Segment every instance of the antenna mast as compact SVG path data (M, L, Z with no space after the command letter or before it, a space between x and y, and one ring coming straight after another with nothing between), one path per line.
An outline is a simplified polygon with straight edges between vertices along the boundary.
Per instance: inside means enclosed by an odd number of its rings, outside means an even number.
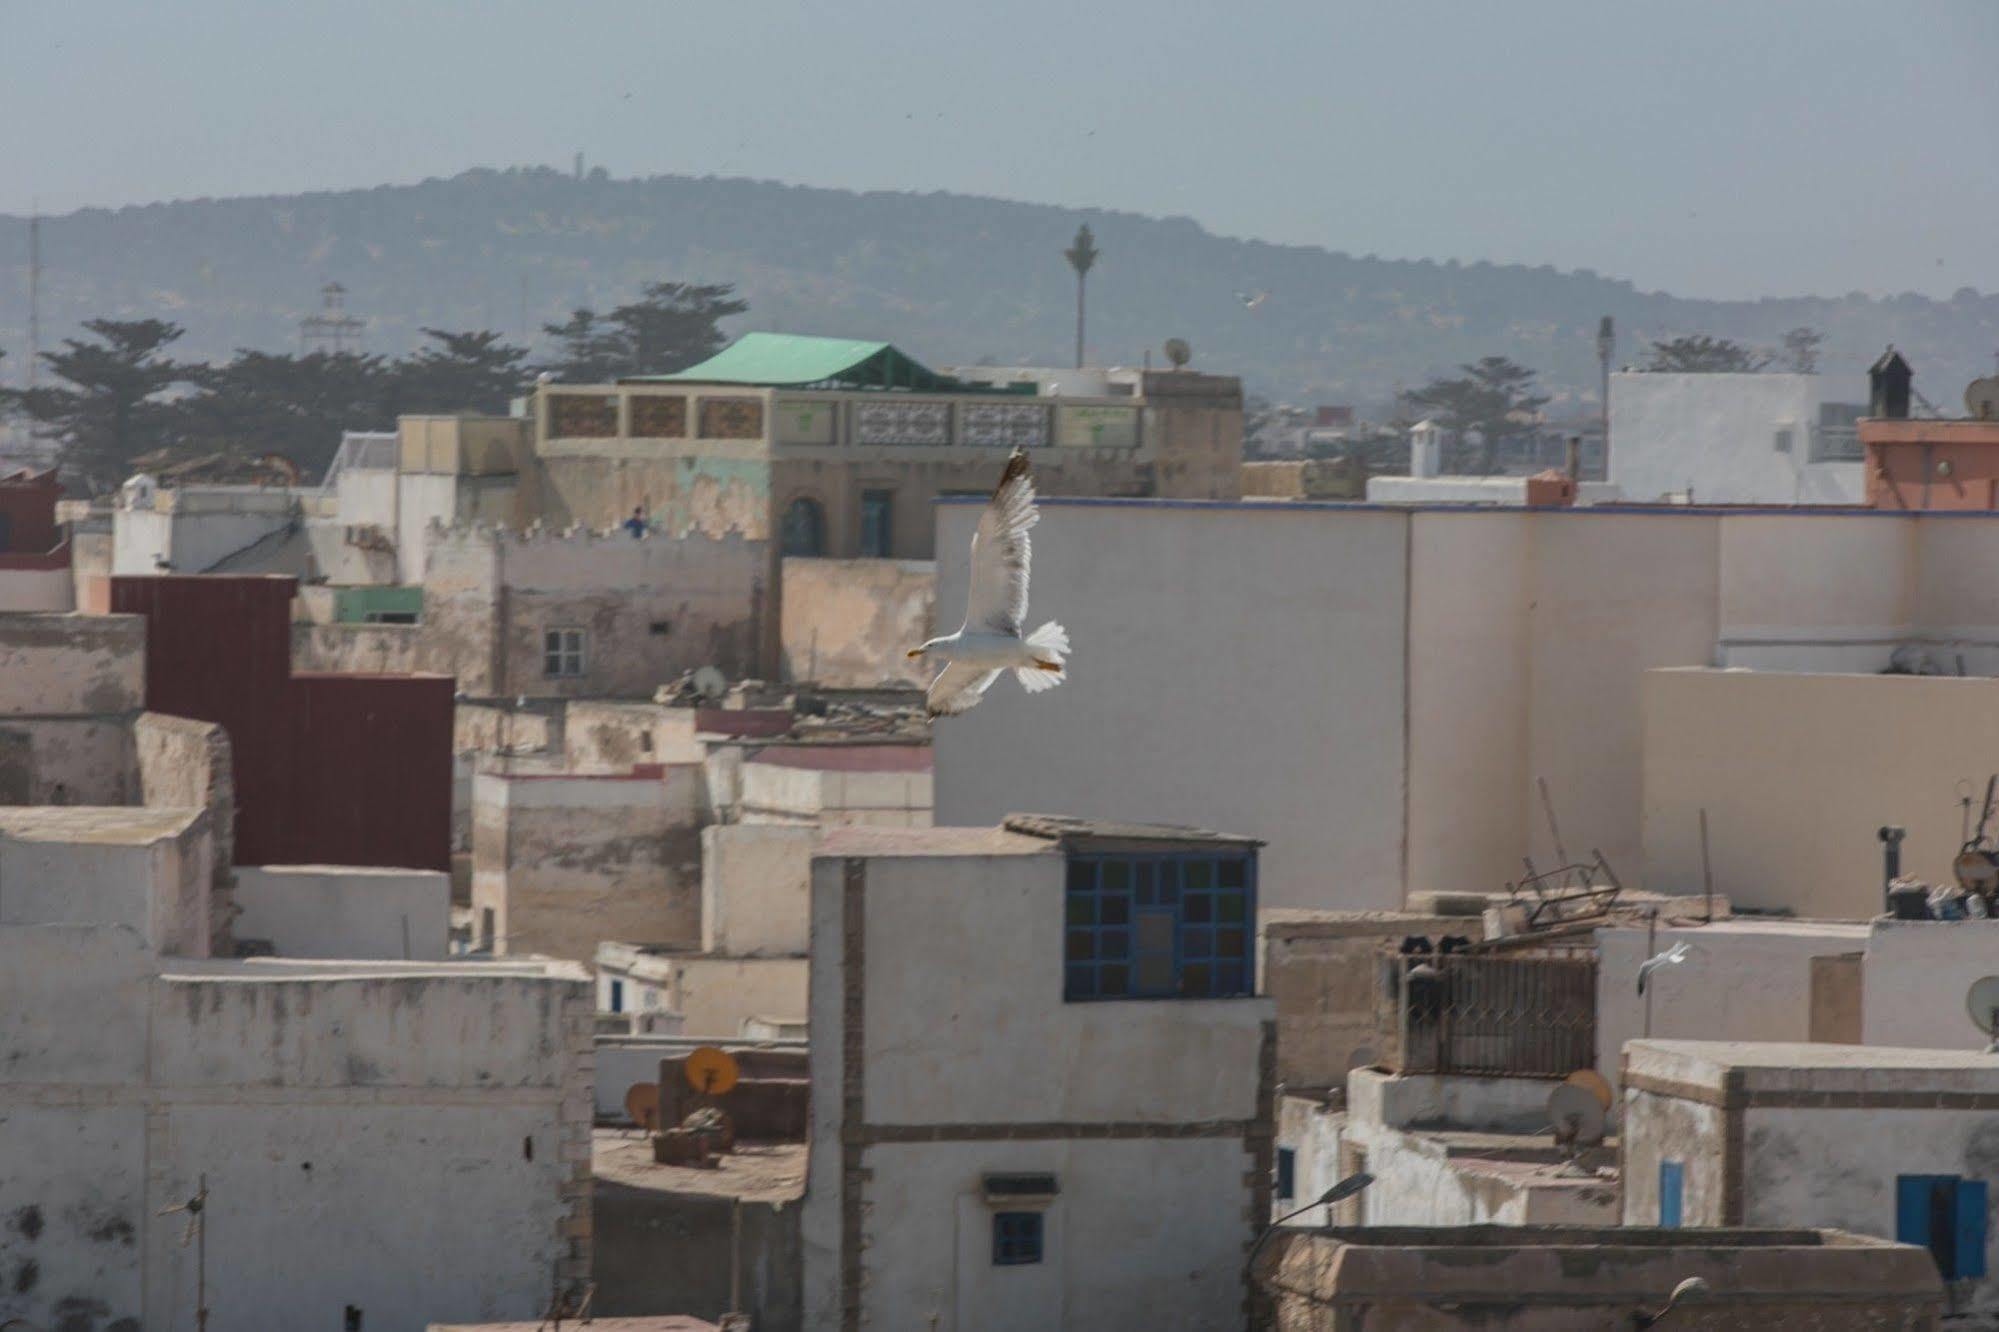
M29 228L28 327L27 387L31 390L37 387L40 335L39 300L40 274L39 212L37 206L32 209Z

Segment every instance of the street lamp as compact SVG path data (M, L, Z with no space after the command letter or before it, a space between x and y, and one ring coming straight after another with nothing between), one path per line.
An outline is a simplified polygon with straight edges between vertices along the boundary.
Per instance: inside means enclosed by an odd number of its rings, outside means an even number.
M1254 1243L1244 1262L1243 1271L1247 1277L1258 1253L1271 1236L1288 1221L1314 1208L1339 1202L1358 1194L1374 1182L1374 1176L1362 1170L1340 1180L1313 1201L1279 1218L1266 1227Z
M1655 1313L1637 1312L1632 1314L1632 1327L1641 1329L1653 1327L1680 1306L1703 1302L1709 1298L1711 1290L1707 1282L1700 1277L1690 1277L1678 1283L1670 1294L1666 1304Z
M1090 227L1086 224L1080 226L1071 247L1064 252L1078 279L1075 365L1079 370L1084 364L1085 334L1085 281L1087 273L1101 253L1096 247Z

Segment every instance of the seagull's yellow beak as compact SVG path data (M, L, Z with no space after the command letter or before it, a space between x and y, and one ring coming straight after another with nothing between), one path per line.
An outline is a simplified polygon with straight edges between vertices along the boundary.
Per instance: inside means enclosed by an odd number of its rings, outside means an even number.
M914 659L919 658L924 655L921 647L909 649L906 653L907 658Z

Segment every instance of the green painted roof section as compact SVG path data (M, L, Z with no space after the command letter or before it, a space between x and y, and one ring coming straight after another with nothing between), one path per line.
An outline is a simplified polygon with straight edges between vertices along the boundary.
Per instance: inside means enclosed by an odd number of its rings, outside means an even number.
M950 377L935 373L884 342L749 331L705 362L672 374L636 377L629 382L684 382L723 383L772 387L806 387L951 391L966 387Z

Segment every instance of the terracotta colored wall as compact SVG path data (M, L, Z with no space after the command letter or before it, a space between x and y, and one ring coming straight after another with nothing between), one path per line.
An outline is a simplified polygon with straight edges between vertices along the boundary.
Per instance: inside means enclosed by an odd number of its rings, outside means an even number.
M158 576L112 578L111 609L146 616L146 705L150 710L220 724L230 735L237 800L235 864L244 865L323 863L448 870L454 681L445 676L292 675L290 664L290 605L295 581L285 577Z
M1971 420L1871 419L1861 421L1858 434L1866 451L1867 500L1871 507L1887 509L1985 510L1999 508L1999 422Z

